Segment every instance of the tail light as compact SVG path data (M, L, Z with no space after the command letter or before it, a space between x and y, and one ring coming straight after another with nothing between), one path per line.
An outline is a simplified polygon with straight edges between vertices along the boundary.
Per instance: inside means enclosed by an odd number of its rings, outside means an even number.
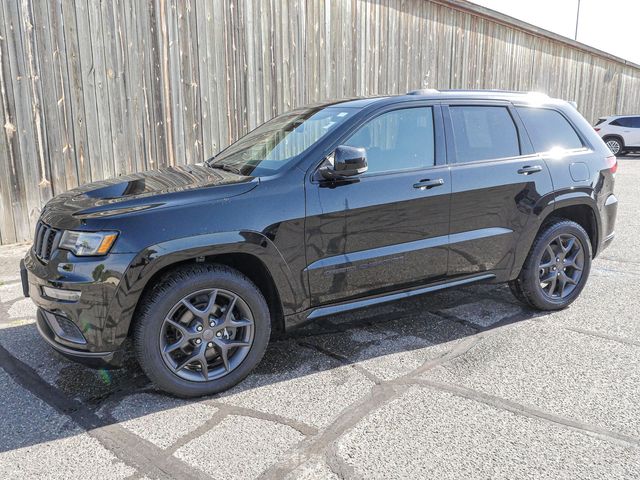
M597 133L598 132L601 130L599 127L594 127L594 129Z
M613 156L609 156L605 159L607 163L609 169L611 173L616 173L618 165L616 156L611 155Z

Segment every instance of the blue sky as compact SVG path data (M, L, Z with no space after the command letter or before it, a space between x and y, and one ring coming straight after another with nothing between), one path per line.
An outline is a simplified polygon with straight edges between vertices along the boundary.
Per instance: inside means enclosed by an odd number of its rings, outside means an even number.
M581 0L577 40L591 46L633 62L640 65L640 41L637 34L640 23L640 0ZM574 39L578 0L471 0L472 2L511 16L561 35Z

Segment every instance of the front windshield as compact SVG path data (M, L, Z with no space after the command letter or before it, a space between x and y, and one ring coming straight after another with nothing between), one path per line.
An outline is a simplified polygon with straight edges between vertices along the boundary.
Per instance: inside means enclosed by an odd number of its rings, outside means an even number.
M237 172L243 175L259 176L272 175L283 167L357 112L357 108L335 105L327 107L315 107L295 110L276 117L257 128L224 150L208 162L209 166Z

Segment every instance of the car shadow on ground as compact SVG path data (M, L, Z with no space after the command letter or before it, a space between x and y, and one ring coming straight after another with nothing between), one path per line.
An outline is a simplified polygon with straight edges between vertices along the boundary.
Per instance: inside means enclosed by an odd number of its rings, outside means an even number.
M506 285L477 285L454 290L450 290L333 317L318 321L272 341L262 362L248 378L229 391L203 399L183 400L159 392L148 381L131 355L124 368L115 370L93 370L67 360L54 353L39 336L33 323L0 329L0 360L13 381L87 430L97 428L197 402L233 403L236 397L251 395L282 395L284 403L296 396L299 388L298 382L314 382L308 376L332 375L339 369L356 365L369 385L401 376L424 363L444 355L464 339L481 332L536 318L544 314L523 307L512 297ZM0 441L0 452L21 448L70 436L69 430L44 429L39 435L23 435L14 430ZM114 415L122 400L137 394L151 395L151 400L132 409L121 409ZM47 411L41 411L41 418L31 418L30 425L47 421ZM5 405L3 415L17 406ZM5 382L1 389L17 388ZM329 383L340 380L331 377ZM38 416L37 410L28 413Z

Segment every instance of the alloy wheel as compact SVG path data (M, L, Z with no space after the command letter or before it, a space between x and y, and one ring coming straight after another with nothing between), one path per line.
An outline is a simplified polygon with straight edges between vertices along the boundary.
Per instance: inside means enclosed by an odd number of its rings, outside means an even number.
M617 140L612 139L607 141L606 144L613 154L616 155L620 152L621 148L621 143Z
M254 318L246 302L239 296L229 291L221 289L208 289L195 292L184 297L171 309L164 319L160 333L159 344L164 362L174 374L184 379L199 382L211 381L225 376L239 366L249 353L253 342L255 329Z
M539 265L539 285L545 296L555 300L560 300L569 296L575 289L581 280L584 266L584 250L578 238L570 234L561 234L553 239L547 246L541 257Z

